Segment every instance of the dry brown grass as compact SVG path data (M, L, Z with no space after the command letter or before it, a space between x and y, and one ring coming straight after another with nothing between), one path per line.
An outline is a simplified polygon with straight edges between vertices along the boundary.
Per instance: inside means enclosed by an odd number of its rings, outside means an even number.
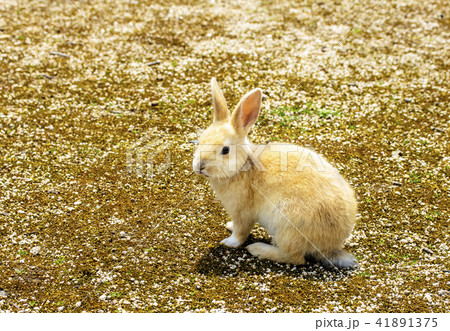
M449 305L449 105L449 17L445 1L265 1L215 1L143 1L7 0L0 3L0 311L80 312L115 311L171 312L175 311L416 312L444 312ZM313 263L299 268L255 259L243 249L227 249L217 244L225 237L227 216L205 182L191 173L192 138L211 121L211 106L208 83L213 75L218 79L228 100L235 103L246 90L260 86L267 95L261 117L251 136L255 142L277 140L312 146L334 163L356 188L360 212L358 223L348 247L359 259L360 269L350 272L327 270ZM136 164L127 170L127 151L146 156L165 144L167 148L152 159L159 166L170 151L170 169L156 169L152 178L138 176ZM250 241L267 237L261 229L256 229ZM160 65L145 65L159 59Z

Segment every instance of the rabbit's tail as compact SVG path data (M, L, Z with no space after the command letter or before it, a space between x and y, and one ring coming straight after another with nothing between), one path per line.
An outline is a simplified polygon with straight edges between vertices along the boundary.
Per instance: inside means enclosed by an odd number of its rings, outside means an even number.
M324 265L324 266L332 268L353 269L358 267L358 264L353 254L341 249L337 249L337 250L325 255L321 253L316 253L314 257Z

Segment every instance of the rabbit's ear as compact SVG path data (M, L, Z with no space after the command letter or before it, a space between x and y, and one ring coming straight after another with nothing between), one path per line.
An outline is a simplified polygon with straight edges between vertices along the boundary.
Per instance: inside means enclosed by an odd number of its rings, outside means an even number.
M231 121L232 125L238 134L242 135L246 135L251 127L256 121L258 117L261 105L262 93L261 89L258 88L248 93L243 97L235 110L232 114Z
M226 103L225 99L221 90L219 87L215 78L212 78L211 83L212 96L212 100L214 112L214 122L225 120L229 119L229 112Z

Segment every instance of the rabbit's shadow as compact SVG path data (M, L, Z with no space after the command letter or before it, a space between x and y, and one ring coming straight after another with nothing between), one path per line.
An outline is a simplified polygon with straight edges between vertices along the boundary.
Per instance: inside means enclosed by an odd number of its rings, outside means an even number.
M270 244L270 240L258 238L257 241L254 236L250 235L246 242L239 248L229 248L222 245L217 245L209 249L197 262L194 269L200 274L230 277L236 277L242 274L256 275L273 274L282 274L291 277L298 278L335 281L341 278L350 276L352 272L348 270L342 270L334 268L325 268L308 256L306 265L297 266L289 264L283 264L266 260L261 260L253 256L247 251L245 247L250 244L256 242L264 242Z

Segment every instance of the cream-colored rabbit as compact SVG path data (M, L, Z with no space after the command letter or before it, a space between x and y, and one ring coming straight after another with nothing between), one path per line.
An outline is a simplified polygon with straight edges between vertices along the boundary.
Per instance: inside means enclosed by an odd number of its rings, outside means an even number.
M273 245L259 242L248 245L247 249L253 256L284 263L305 264L305 255L310 255L326 265L346 268L358 266L353 255L341 249L354 227L357 206L352 188L338 172L322 157L313 151L290 144L272 144L257 146L251 144L247 138L248 131L257 119L260 109L262 93L260 89L256 89L245 95L231 115L230 115L223 95L214 77L211 82L214 113L214 120L211 126L201 134L198 147L194 155L193 166L194 171L208 178L214 191L233 220L227 224L227 228L232 231L232 235L220 242L229 247L237 247L244 243L256 222L263 226L273 238Z

